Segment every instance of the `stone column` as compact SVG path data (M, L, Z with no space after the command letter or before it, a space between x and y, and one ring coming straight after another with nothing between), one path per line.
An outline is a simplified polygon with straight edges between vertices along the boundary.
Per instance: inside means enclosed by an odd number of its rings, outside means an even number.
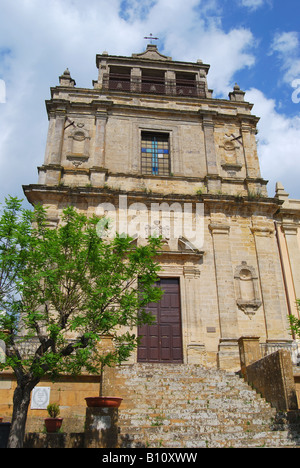
M165 78L166 90L166 94L171 95L176 95L176 75L174 71L169 71L169 70L165 72Z
M229 233L230 231L230 226L226 224L221 224L210 224L209 228L212 234L213 240L214 255L217 287L219 312L220 328L221 335L220 340L218 357L219 363L219 367L229 370L238 370L240 366L238 344L237 308L234 283L234 277L232 265Z
M221 180L219 176L218 170L216 153L214 135L214 124L212 116L203 116L203 127L205 144L205 148L207 169L207 174L208 192L216 192L221 190Z
M142 73L141 69L137 67L133 67L131 70L131 92L141 92L142 77Z
M287 316L288 312L286 303L284 287L282 277L278 248L276 244L275 233L275 228L272 222L257 224L254 221L252 229L255 241L256 250L262 296L265 318L267 341L281 341L286 340L290 341L287 328Z

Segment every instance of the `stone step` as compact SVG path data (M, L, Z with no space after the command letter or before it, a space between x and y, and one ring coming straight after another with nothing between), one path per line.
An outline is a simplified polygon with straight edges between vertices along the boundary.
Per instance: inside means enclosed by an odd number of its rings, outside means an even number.
M288 418L283 414L278 416L275 410L237 375L214 369L207 369L194 365L169 365L138 364L119 368L116 383L120 382L124 396L124 400L119 411L119 447L164 447L168 448L219 447L294 447L300 445L300 420L298 412Z
M233 430L224 432L221 430L207 431L205 427L200 430L187 431L180 427L173 427L169 431L164 427L138 428L134 431L124 429L120 434L121 447L154 447L177 448L198 448L205 447L209 448L220 447L283 447L299 445L300 439L289 439L288 431L284 431L279 433L268 432L262 428L257 428L247 432L241 428L236 428Z

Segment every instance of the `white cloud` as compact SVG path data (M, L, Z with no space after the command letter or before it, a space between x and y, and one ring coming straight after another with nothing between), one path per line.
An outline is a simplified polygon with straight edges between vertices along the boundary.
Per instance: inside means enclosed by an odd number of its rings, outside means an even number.
M255 57L251 51L251 46L253 46L254 39L252 34L248 29L232 29L227 35L222 30L212 30L203 35L199 39L199 49L207 52L204 60L211 65L210 72L208 76L208 84L214 91L215 97L220 96L227 97L228 92L232 90L232 81L233 77L236 72L245 68L249 68L253 66L255 62Z
M147 42L143 38L151 33L159 38L163 53L172 56L174 60L193 61L200 59L211 65L208 81L209 87L214 89L214 95L226 97L234 82L234 76L237 71L252 67L255 63L256 41L250 29L242 27L231 28L225 31L222 26L222 5L220 0L185 0L184 4L179 0L80 0L19 0L15 2L0 0L0 76L6 83L6 103L1 105L0 124L0 200L8 194L22 196L22 184L37 183L37 167L43 163L48 123L44 102L50 96L49 87L58 85L58 76L68 67L78 87L91 87L93 79L97 78L95 55L105 50L114 55L127 55L144 50ZM243 0L245 6L259 7L258 0ZM277 120L278 114L271 115ZM264 155L268 151L264 145Z
M223 4L217 0L185 0L183 8L182 0L159 0L155 2L147 1L147 15L141 19L140 10L135 8L136 0L128 0L126 12L139 30L152 32L163 41L165 53L177 60L196 61L200 59L211 65L209 76L209 86L214 89L216 95L226 96L232 88L233 75L236 71L253 66L255 59L253 52L256 46L255 40L250 30L243 27L230 29L227 33L223 30L221 20Z
M258 125L259 132L258 137L258 151L260 160L262 176L269 181L268 189L270 197L275 195L275 185L278 181L282 182L286 190L291 196L295 198L299 197L300 165L299 137L300 127L300 117L296 117L290 118L278 113L276 109L276 101L265 97L261 91L256 89L247 90L246 99L254 104L253 113L260 117L260 121Z
M262 6L265 2L265 0L241 0L241 5L249 8L254 10Z
M272 43L272 48L273 50L284 54L286 53L290 53L296 51L299 45L299 41L298 34L297 32L286 32L282 33L276 33Z
M276 33L274 37L273 41L271 45L271 53L277 53L279 58L281 62L281 66L283 73L282 80L287 83L291 84L292 80L296 78L300 78L300 63L299 44L300 46L299 37L299 32L292 31L286 32Z

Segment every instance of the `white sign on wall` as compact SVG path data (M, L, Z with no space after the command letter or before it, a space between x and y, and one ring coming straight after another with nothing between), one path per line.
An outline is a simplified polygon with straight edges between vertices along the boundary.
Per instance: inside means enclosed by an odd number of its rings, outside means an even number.
M50 387L34 387L32 394L31 405L31 409L47 409L50 399Z
M5 363L6 359L6 346L4 341L2 340L0 340L0 363Z

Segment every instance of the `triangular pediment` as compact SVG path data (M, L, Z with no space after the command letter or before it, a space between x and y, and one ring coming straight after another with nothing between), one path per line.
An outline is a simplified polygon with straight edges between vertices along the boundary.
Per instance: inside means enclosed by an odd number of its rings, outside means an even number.
M160 53L157 49L157 46L153 44L148 44L146 51L136 54L132 54L132 57L136 57L144 59L166 61L171 61L172 59L171 57L165 56Z

